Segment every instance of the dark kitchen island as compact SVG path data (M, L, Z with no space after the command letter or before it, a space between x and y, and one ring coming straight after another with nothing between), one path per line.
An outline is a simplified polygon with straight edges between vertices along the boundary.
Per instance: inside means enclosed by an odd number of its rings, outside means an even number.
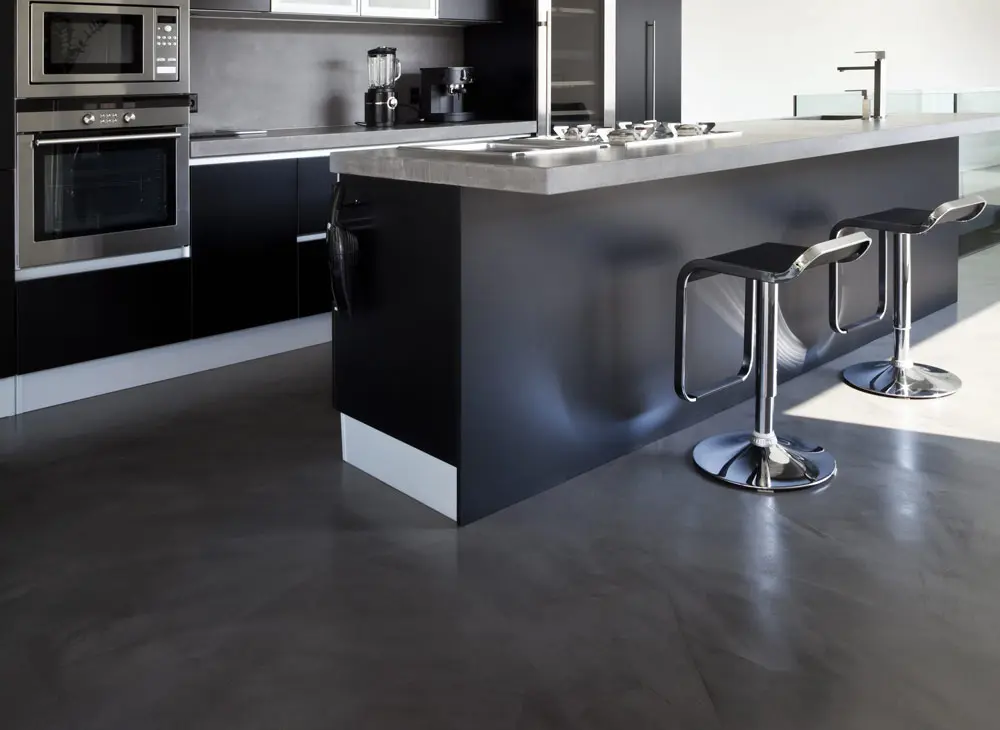
M674 296L677 272L686 261L770 240L806 245L826 239L837 219L897 206L928 208L958 196L958 136L1000 130L1000 117L981 115L899 115L880 121L778 120L721 125L744 135L647 150L612 149L577 155L517 159L458 150L399 150L334 154L331 164L346 186L349 216L361 242L350 317L334 316L335 393L341 415L344 459L462 524L477 520L751 397L752 380L697 404L683 403L673 391ZM828 324L826 271L809 272L781 290L779 354L783 378L792 377L891 331L891 318L846 336L835 336ZM717 276L693 285L689 330L693 379L707 383L736 371L741 360L743 283ZM952 227L914 239L914 316L923 316L957 301L958 230ZM844 321L863 317L876 307L878 258L874 251L848 267L843 277Z

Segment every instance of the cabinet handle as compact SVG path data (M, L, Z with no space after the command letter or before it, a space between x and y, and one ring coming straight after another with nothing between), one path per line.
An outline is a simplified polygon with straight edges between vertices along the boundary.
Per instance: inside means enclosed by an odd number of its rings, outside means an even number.
M656 119L656 21L646 21L645 25L646 35L646 73L645 120Z

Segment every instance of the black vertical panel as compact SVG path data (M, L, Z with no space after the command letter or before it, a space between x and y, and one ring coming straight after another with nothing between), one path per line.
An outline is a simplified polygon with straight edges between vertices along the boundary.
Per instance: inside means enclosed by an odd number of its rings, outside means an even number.
M196 337L212 335L293 319L298 313L297 193L297 162L293 160L195 166L191 171L191 211L194 331Z
M0 170L13 169L15 162L15 109L16 81L15 77L16 39L15 16L17 3L10 0L0 3Z
M340 412L455 466L458 462L459 316L460 269L459 254L459 204L457 188L342 176L349 194L355 195L361 187L372 202L371 223L359 230L360 260L353 318L334 315L335 353L335 404Z
M0 171L0 378L9 377L15 373L16 364L14 262L15 256L15 173L11 170Z
M616 120L639 121L647 118L647 82L654 79L656 88L654 118L664 121L681 121L681 71L682 65L681 0L617 0L617 15ZM655 22L655 74L653 74L653 61L654 30L649 24Z
M471 26L465 29L465 64L474 67L476 80L468 89L468 106L480 120L532 120L537 118L537 10L535 0L508 0L500 5L502 23Z
M21 282L17 284L17 373L27 373L184 341L191 337L191 268L189 259L184 259Z
M459 518L465 524L554 486L752 396L752 381L692 405L681 401L673 391L674 297L678 269L689 260L773 240L805 245L825 240L833 223L843 217L898 206L930 208L957 195L957 140L953 139L556 196L532 196L468 189L462 190L461 436ZM783 324L779 357L785 379L891 331L891 319L847 336L834 336L827 322L827 271L817 269L779 289ZM727 276L694 283L689 323L692 388L736 371L740 360L743 286ZM914 314L918 317L957 301L957 228L952 226L914 240ZM847 267L844 278L845 319L850 320L875 309L877 257L871 254ZM748 421L733 421L732 430L752 427Z

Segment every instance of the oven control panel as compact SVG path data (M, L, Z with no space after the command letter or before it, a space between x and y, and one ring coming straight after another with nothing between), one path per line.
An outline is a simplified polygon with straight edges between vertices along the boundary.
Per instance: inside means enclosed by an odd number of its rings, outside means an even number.
M83 112L80 117L80 123L85 128L109 128L135 126L139 120L138 112L127 109L100 109L96 110Z
M160 9L156 11L157 15L155 38L155 81L174 81L179 80L179 65L180 35L177 10Z

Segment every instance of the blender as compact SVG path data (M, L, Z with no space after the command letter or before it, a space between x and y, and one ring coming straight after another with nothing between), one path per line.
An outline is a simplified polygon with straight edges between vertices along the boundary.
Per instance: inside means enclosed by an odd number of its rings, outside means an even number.
M394 126L395 121L395 111L398 104L395 89L395 82L401 77L401 63L396 57L396 48L379 47L368 51L368 63L369 87L365 94L365 126L371 128L381 128Z

